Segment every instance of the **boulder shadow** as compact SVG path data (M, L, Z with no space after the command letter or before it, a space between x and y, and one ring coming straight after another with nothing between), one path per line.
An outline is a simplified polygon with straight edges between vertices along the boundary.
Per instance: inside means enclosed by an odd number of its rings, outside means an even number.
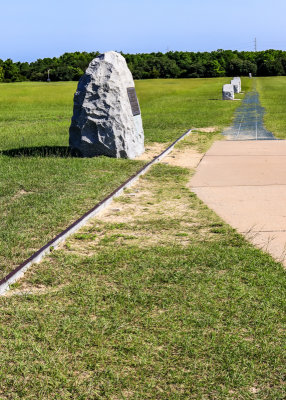
M4 150L0 150L0 155L12 157L57 157L61 158L76 157L81 157L81 155L78 151L67 146L41 146L37 147L27 147L19 148Z

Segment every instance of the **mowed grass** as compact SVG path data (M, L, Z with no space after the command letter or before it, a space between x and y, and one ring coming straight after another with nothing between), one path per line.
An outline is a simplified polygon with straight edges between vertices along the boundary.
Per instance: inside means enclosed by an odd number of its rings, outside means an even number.
M52 83L51 85L36 83L4 84L0 85L0 149L2 153L0 157L1 176L0 181L0 205L1 209L0 230L0 278L40 247L95 204L136 171L143 164L137 161L119 160L102 157L91 159L72 158L68 156L68 130L72 113L73 95L76 88L76 82L62 84Z
M77 84L73 82L60 83L20 83L0 85L0 167L1 171L0 186L0 278L22 261L78 217L94 205L123 181L141 167L142 161L116 160L104 157L89 159L76 159L68 156L68 131L72 114L73 96ZM175 139L191 127L216 126L218 130L231 122L233 111L239 102L221 102L221 86L229 79L162 80L142 81L136 83L137 91L141 106L146 137L146 142L168 142Z
M286 138L286 77L264 77L262 78L255 78L256 82L256 87L260 94L260 98L262 106L265 107L266 113L264 119L265 124L267 129L273 133L277 138L284 139Z
M174 140L178 137L178 133L190 128L215 127L220 131L226 126L230 124L234 111L239 102L226 102L221 100L222 85L229 82L230 78L218 78L214 79L205 79L155 80L137 81L136 88L142 109L145 133L147 141L162 142ZM242 80L243 90L247 91L251 89L251 80L244 78ZM235 98L242 98L239 94Z
M286 398L285 375L285 292L286 286L285 273L281 265L252 246L208 209L186 186L190 176L190 170L164 165L156 165L140 182L137 186L118 199L116 206L123 215L120 223L117 211L104 220L95 220L37 267L30 269L23 281L16 285L9 297L0 297L0 400L47 400L158 399L281 400Z
M286 398L285 339L285 272L280 264L248 243L205 206L187 187L192 171L182 168L161 164L155 166L140 182L117 201L109 219L103 220L96 219L74 236L59 250L55 251L40 264L29 270L24 279L15 285L9 296L0 298L0 400L36 400L168 399L236 399L282 400ZM197 132L178 146L182 149L193 147L206 147L216 133L210 134ZM17 160L50 160L51 164L58 157L22 157ZM118 161L100 158L104 175L110 161L118 165ZM233 107L235 103L223 102L228 107ZM123 220L116 221L121 211ZM18 159L5 156L9 161ZM61 158L62 162L74 160Z

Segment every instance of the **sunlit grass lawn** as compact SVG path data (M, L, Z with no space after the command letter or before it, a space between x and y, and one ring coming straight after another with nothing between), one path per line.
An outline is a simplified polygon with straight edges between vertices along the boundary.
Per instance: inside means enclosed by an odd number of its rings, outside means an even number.
M286 77L285 76L281 77L270 77L256 78L256 83L257 89L260 94L260 98L262 106L266 108L266 113L264 118L265 124L267 129L273 133L277 138L284 139L286 138Z
M216 78L214 79L191 79L169 80L149 80L137 82L136 87L142 108L146 140L151 141L164 142L167 140L175 140L178 136L178 132L182 132L190 127L194 128L215 126L220 130L224 127L230 124L234 109L237 107L239 102L226 102L221 100L222 85L229 82L229 78ZM243 89L246 91L250 89L251 83L249 79L243 79ZM237 99L242 96L236 95Z
M190 170L159 164L141 179L143 197L136 203L147 212L127 223L95 221L69 240L62 249L55 251L40 264L30 269L22 281L14 285L9 297L0 297L0 400L49 400L154 399L158 400L197 399L237 399L282 400L286 399L285 380L285 273L281 265L248 243L207 208L186 186L190 176ZM31 250L31 240L36 245L91 203L102 196L139 165L134 161L100 158L89 160L55 157L12 157L2 155L1 198L7 238L14 238L13 249L1 234L7 257L14 260ZM210 99L221 89L221 80L201 80L202 86L198 87L200 80L170 82L166 81L138 82L138 90L148 139L168 141L192 126L219 126L230 123L233 109L239 102L224 102ZM67 114L61 142L51 129L49 142L38 140L37 145L65 146L69 118ZM206 145L213 135L205 133L201 142L197 133L180 146ZM135 202L134 197L126 193L115 205ZM33 145L33 130L28 127L26 147ZM152 109L162 109L161 122L154 112L154 130L152 130ZM189 85L198 101L193 101L189 93L183 93L185 85ZM15 137L6 148L20 147ZM173 87L173 106L168 96L169 86ZM178 114L172 125L172 110ZM17 293L12 290L27 290L26 294ZM166 84L166 100L162 93Z
M190 174L190 170L159 164L143 177L136 189L136 195L128 197L128 193L117 200L116 208L126 204L135 210L137 205L143 212L127 222L116 223L111 217L107 221L95 220L68 241L62 249L54 252L41 263L28 271L24 279L16 284L10 293L11 297L0 297L0 400L52 400L150 399L154 400L201 399L235 400L239 399L284 400L286 396L285 379L285 291L286 287L285 272L280 264L248 243L214 214L186 187ZM142 191L141 199L136 200Z
M76 89L76 82L60 83L20 83L0 85L0 152L0 168L1 172L0 185L0 277L50 239L111 191L141 166L143 162L126 160L117 160L103 157L90 159L80 159L62 156L67 153L68 134L73 104L73 95ZM146 141L168 142L175 139L191 127L217 126L218 129L230 123L234 109L239 102L221 102L221 85L229 80L220 78L215 79L163 80L141 81L136 83L138 95L142 110ZM15 157L19 149L23 156Z

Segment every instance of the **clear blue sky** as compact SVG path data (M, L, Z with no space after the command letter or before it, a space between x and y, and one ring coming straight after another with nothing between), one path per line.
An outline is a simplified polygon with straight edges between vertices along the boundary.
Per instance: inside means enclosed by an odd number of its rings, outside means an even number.
M40 58L58 56L65 52L80 51L100 51L117 50L131 53L174 50L193 51L209 51L219 49L253 50L254 46L254 38L257 37L258 50L273 48L286 50L286 0L280 0L130 0L46 0L2 0L0 19L0 59L11 58L15 61L32 61Z

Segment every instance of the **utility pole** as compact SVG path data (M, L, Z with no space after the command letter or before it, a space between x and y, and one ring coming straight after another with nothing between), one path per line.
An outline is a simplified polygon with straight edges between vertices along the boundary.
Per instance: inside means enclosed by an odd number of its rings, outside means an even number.
M47 74L48 72L48 77L47 82L48 82L52 81L50 79L50 74L49 76L50 69L48 69Z
M255 36L254 43L254 50L256 53L257 49L257 39Z

